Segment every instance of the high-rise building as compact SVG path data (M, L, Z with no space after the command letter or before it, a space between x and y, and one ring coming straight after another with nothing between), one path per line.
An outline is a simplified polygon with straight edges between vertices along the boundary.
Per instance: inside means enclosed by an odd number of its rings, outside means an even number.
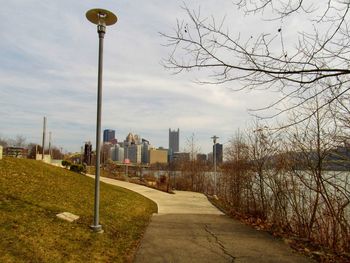
M92 163L92 146L90 142L86 142L84 147L84 151L83 162L84 163L87 165L91 165Z
M111 158L113 161L122 162L124 161L124 148L117 144L118 145L114 145L110 150Z
M179 152L179 129L172 131L170 128L169 130L169 149L170 155L173 155L173 153L178 152Z
M124 142L124 144L132 145L133 144L140 144L144 141L142 141L140 136L136 134L134 136L134 134L130 132L127 136Z
M124 149L126 154L124 154L125 158L125 159L129 159L131 163L141 163L142 159L141 161L142 152L142 148L140 144L133 144Z
M223 145L218 143L217 142L214 146L213 144L213 153L215 152L216 159L216 163L219 164L221 164L223 161Z
M153 148L149 143L150 142L144 139L142 139L142 155L141 157L142 163L147 164L145 163L150 163L150 155L149 150Z
M108 142L112 142L115 141L115 130L107 129L105 129L103 133L103 141L104 143Z

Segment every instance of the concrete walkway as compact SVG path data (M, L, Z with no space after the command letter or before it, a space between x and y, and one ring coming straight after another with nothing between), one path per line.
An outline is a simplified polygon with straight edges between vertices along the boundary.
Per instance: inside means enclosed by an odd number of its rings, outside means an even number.
M169 194L139 185L107 178L100 178L103 182L123 187L141 194L157 203L158 207L158 214L154 214L134 258L134 263L172 262L176 263L195 262L262 262L313 262L307 258L294 252L282 241L262 231L258 231L226 216L210 203L203 194L190 192L178 191L173 194Z
M125 188L138 193L150 199L156 203L158 207L158 214L211 214L222 215L224 214L209 202L205 195L199 193L183 191L176 191L175 194L170 194L147 187L140 185L108 178L101 177L101 181L107 183ZM93 178L95 176L88 175Z

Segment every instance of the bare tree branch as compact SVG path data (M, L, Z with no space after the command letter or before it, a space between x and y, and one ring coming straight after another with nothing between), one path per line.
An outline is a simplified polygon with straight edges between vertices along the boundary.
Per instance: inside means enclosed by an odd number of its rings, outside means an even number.
M229 33L224 27L225 18L218 23L214 17L202 17L200 11L192 11L187 6L183 7L189 19L185 21L177 22L177 26L173 34L165 33L160 33L167 41L166 46L171 49L170 55L163 60L163 66L177 73L199 69L209 71L209 79L198 81L203 84L234 84L241 83L241 87L231 88L235 90L270 89L278 90L283 94L282 98L261 109L266 110L277 106L292 98L299 99L298 103L279 111L274 117L303 104L312 98L308 93L309 88L317 88L319 95L327 93L330 89L340 91L336 93L343 95L349 90L346 86L350 80L350 45L349 16L350 2L331 0L324 1L284 0L240 0L235 4L248 15L253 15L269 13L277 16L271 18L283 20L296 15L308 15L312 31L303 31L298 33L299 37L293 50L288 42L288 48L284 36L284 27L280 27L275 33L262 33L255 37L251 36L245 39L238 32L236 36ZM328 102L338 100L340 96L336 96Z

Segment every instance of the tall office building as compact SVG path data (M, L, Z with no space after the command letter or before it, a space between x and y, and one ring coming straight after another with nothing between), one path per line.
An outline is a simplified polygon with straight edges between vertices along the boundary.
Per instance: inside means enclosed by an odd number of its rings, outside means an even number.
M109 142L113 142L115 139L115 130L107 129L105 129L103 133L103 141L104 143Z
M214 146L213 144L213 154L215 150L216 162L217 164L221 164L223 161L223 145L218 143L217 142Z
M141 143L142 149L142 155L141 157L142 163L147 164L145 163L150 163L150 156L149 152L152 147L149 143L149 141L142 139L142 145Z
M134 134L130 132L127 136L124 142L125 143L129 144L128 145L136 144L140 144L144 141L142 141L140 136L136 134L134 136Z
M86 142L84 146L84 151L83 162L87 165L91 165L92 163L92 147L91 142Z
M131 163L141 163L142 161L141 156L142 158L142 147L141 145L133 144L125 148L124 154L125 158L130 160Z
M114 161L121 162L125 161L124 160L124 148L117 144L110 148L111 159Z
M170 155L173 155L173 153L178 152L179 152L179 129L172 131L170 128L169 130L169 149Z

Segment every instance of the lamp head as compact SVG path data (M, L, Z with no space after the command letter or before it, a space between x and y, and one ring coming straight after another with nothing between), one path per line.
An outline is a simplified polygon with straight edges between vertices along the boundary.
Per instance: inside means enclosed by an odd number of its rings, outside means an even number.
M102 9L96 8L98 9L93 9L89 10L86 14L86 18L91 22L94 24L98 25L107 26L115 24L117 21L118 20L116 15L109 11L104 9Z

